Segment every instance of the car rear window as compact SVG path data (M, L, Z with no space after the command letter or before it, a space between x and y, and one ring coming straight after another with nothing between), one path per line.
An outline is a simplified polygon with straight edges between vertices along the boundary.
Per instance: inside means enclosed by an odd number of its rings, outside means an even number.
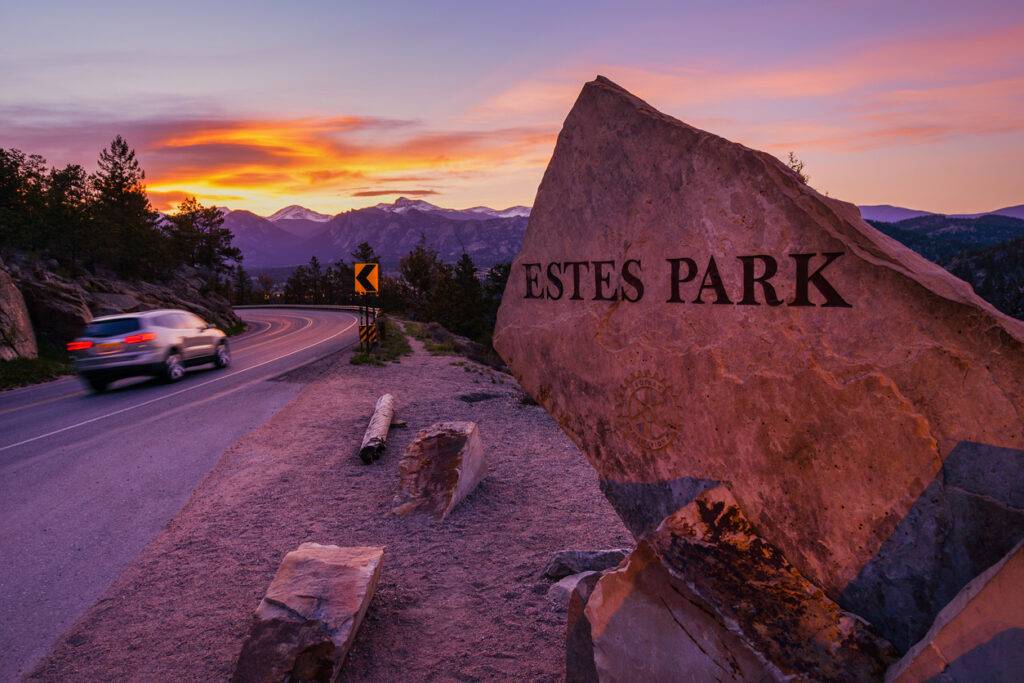
M125 318L123 319L115 319L100 321L94 321L86 326L83 336L90 337L109 337L121 335L133 332L141 329L140 321L136 318Z

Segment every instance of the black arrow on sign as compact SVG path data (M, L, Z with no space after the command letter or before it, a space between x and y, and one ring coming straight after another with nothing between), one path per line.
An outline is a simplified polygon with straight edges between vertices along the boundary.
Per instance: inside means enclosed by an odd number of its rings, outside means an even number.
M356 280L364 289L367 293L375 293L377 290L376 286L368 279L374 272L376 268L376 264L365 264L356 274Z

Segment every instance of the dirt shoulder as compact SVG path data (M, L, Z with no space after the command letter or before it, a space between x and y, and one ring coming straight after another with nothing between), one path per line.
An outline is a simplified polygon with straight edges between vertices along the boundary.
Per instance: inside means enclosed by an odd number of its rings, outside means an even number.
M230 447L182 509L96 603L61 639L28 679L43 681L227 681L254 611L285 553L308 541L340 545L386 545L380 585L344 667L342 681L562 680L564 673L564 613L546 599L550 582L539 575L551 552L567 548L590 549L629 546L633 540L598 489L596 473L541 407L520 405L513 379L457 357L431 356L414 340L415 354L382 368L350 365L345 352L278 379L308 383L292 403ZM397 487L399 458L417 431L439 420L477 421L488 458L489 474L443 523L387 516ZM378 396L392 392L408 429L392 429L386 453L374 464L365 467L355 454ZM470 403L458 397L472 394L494 394Z

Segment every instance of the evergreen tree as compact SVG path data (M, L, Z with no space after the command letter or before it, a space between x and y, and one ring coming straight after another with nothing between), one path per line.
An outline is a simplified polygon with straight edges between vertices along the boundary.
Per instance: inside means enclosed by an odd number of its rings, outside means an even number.
M108 147L100 153L97 172L90 177L94 198L93 215L99 239L97 257L103 264L113 268L120 276L134 277L155 274L168 266L168 245L157 228L158 215L151 207L144 185L145 174L136 158L135 153L121 136L117 135Z
M452 313L455 317L454 326L450 330L458 334L474 339L480 338L484 331L484 314L483 287L476 273L476 267L469 255L464 252L455 266L453 277L455 287L454 298L451 302Z
M351 255L355 263L380 263L380 258L369 243L364 241L358 245L355 251L351 252Z
M89 218L89 189L88 176L83 168L76 164L69 164L63 169L52 168L47 178L45 200L45 221L49 229L48 247L58 254L66 255L75 260L92 254L97 246L95 237L92 233Z
M172 240L179 259L183 262L211 274L225 272L231 269L229 262L239 263L242 259L241 250L232 246L233 234L229 229L223 227L224 217L220 210L215 206L205 207L194 197L188 197L179 205L177 214L167 216L169 223L165 230Z
M43 223L45 159L38 155L28 155L17 149L7 150L0 148L0 244L32 249L43 247Z
M264 273L257 276L256 281L256 293L257 303L269 303L273 297L275 282L273 278L269 275Z
M253 286L251 278L240 263L236 263L232 273L232 300L235 305L244 305L252 303L253 295Z

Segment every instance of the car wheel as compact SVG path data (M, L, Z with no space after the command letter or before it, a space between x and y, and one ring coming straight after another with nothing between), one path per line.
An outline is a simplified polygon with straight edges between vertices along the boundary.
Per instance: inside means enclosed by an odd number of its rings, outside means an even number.
M214 358L214 365L218 368L225 368L229 366L231 361L231 357L229 348L227 342L222 342L217 347Z
M105 392L109 384L108 380L97 378L88 378L86 381L94 393L100 394Z
M163 377L167 382L175 382L181 379L186 371L180 353L172 349L166 358L164 366Z

